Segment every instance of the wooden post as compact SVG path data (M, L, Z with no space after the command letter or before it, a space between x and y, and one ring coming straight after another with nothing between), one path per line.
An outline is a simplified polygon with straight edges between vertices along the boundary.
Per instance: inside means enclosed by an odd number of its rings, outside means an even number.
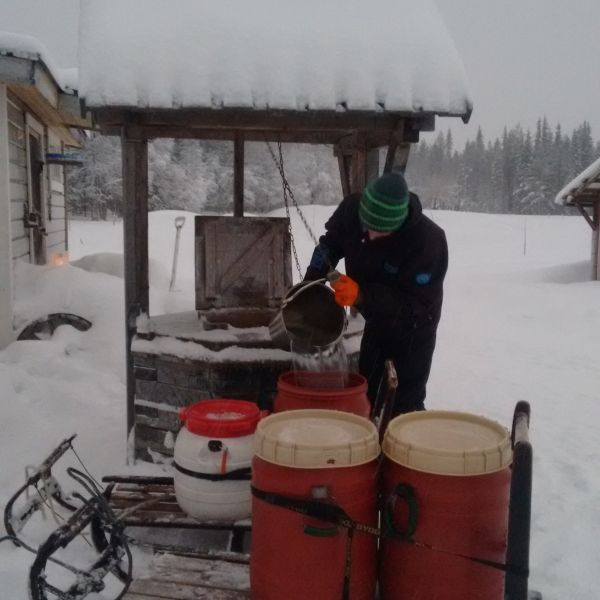
M10 180L9 171L8 121L6 84L0 84L0 350L14 340L13 325L13 293L12 289L13 275L11 220Z
M134 426L135 379L131 349L131 343L136 331L136 320L139 315L149 311L148 266L148 141L135 126L125 126L122 131L123 200L124 266L125 292L127 404L127 430L128 442Z
M600 200L596 200L593 205L593 219L592 242L592 280L600 281Z
M350 177L351 193L361 193L366 183L367 175L367 149L364 137L361 133L354 136L353 150L350 167Z
M404 173L408 160L411 144L405 140L404 133L406 128L406 124L403 120L398 126L396 130L390 137L385 161L384 172L397 171Z
M244 213L244 134L240 131L236 131L234 141L234 217L243 217Z
M341 183L343 196L344 197L348 196L351 192L350 177L350 170L351 156L345 153L341 145L337 143L334 147L334 156L337 157Z
M366 160L366 173L365 184L369 181L378 177L380 173L380 152L379 148L372 148L367 151Z

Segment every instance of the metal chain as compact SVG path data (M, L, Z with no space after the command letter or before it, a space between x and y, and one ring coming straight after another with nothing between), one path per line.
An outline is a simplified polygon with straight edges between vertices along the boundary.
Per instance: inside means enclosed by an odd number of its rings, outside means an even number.
M289 221L289 229L292 248L297 269L300 277L302 278L302 274L292 229L288 195L291 200L304 225L315 245L317 245L318 241L308 223L308 222L296 200L285 174L282 150L282 145L279 139L277 143L278 146L279 160L276 156L269 142L265 140L265 142L273 160L277 167L281 177L286 214Z

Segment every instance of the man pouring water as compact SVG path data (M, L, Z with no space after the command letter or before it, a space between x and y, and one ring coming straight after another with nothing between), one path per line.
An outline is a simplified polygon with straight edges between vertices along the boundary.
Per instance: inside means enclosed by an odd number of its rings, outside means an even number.
M351 194L343 200L325 225L326 230L315 249L304 280L313 280L326 277L344 257L347 273L332 281L336 303L353 307L366 319L360 352L359 371L368 380L369 400L374 402L384 370L384 362L389 359L393 361L398 376L398 386L390 413L392 417L399 414L423 409L436 338L436 332L441 313L443 294L443 281L447 270L448 250L444 231L424 214L417 195L409 191L404 177L399 172L391 172L369 182L361 194Z

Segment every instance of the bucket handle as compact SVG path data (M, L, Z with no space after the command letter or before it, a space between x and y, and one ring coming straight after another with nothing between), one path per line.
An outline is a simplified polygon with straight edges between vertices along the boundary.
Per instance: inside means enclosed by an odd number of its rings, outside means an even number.
M413 487L407 484L398 484L391 494L387 497L383 512L383 524L387 532L391 537L401 541L411 541L417 527L418 513L418 506ZM402 531L397 528L394 522L394 512L398 501L404 501L408 508L408 518L406 530Z
M281 308L284 308L289 303L294 300L297 296L308 288L318 284L326 283L328 280L324 278L319 279L307 282L303 285L293 294L289 297L284 298L282 303Z

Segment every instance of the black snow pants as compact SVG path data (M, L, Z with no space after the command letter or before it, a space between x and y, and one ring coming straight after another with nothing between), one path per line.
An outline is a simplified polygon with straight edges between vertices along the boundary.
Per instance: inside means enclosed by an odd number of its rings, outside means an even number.
M368 380L368 396L371 403L375 401L384 372L384 362L390 358L393 362L397 373L398 385L390 414L392 418L400 414L425 409L426 385L429 377L436 340L437 324L429 324L419 327L408 327L392 340L386 335L382 335L367 323L364 330L359 357L359 372Z

